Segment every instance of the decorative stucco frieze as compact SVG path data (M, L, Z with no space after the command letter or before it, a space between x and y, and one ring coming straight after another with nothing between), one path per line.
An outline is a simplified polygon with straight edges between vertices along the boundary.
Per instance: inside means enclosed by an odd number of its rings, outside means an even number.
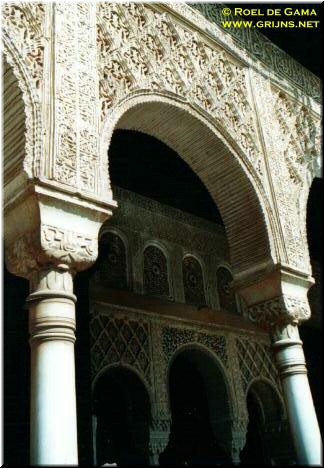
M226 346L226 337L221 335L215 334L200 333L192 329L188 329L168 327L164 327L162 331L163 341L162 345L164 354L166 360L169 361L177 350L180 347L187 344L200 344L211 350L221 361L225 367L228 365L228 356Z
M54 103L56 124L54 137L56 141L52 177L58 181L78 188L82 191L93 193L98 193L98 178L99 164L97 150L98 126L97 118L98 114L98 104L96 50L96 5L89 3L58 3L53 6L54 10L55 31L53 33L53 40L55 48L54 88L55 92Z
M310 184L313 177L320 176L321 156L321 126L320 117L311 112L304 104L299 102L276 88L272 88L272 106L274 111L275 121L278 125L277 129L280 134L279 145L281 146L284 156L284 161L288 169L291 181L298 185L306 182Z
M141 4L119 4L100 3L98 10L98 30L97 41L102 119L108 118L110 111L117 103L138 92L173 95L189 103L194 107L207 114L240 146L250 165L255 169L257 176L261 174L263 169L261 151L254 120L254 114L247 87L247 69L225 52L207 43L201 35L188 30L168 13L156 10L153 6Z
M9 64L13 69L23 94L26 118L26 155L24 156L23 167L29 178L40 178L56 182L71 189L107 202L112 199L108 179L99 177L102 171L98 155L99 94L98 83L96 39L96 5L89 3L70 3L60 2L49 4L24 2L5 4L3 8L4 41L6 58Z
M254 93L257 104L260 126L262 130L266 159L267 171L269 175L269 183L267 191L277 217L273 224L273 233L281 261L301 271L310 272L311 270L307 245L306 218L307 200L310 186L314 176L320 176L321 169L320 116L314 111L309 109L303 101L297 100L272 85L270 81L263 78L255 72L251 73L251 78L254 85ZM265 110L263 103L268 102Z
M257 60L262 62L266 68L270 69L272 73L279 77L277 79L283 78L299 88L306 94L316 100L320 101L321 97L321 82L317 77L273 43L262 34L255 30L246 28L231 28L223 29L222 24L224 17L222 14L223 5L212 3L192 3L181 9L182 14L193 17L193 14L187 10L193 8L201 13L204 18L199 18L198 23L200 27L206 30L217 37L220 33L233 36L237 42L245 51L249 53L252 60ZM180 8L180 4L176 3L171 7L178 9ZM234 19L232 15L224 19L228 20ZM215 30L219 30L218 35ZM206 28L206 23L209 24Z
M43 82L44 49L45 39L44 29L45 13L45 3L19 2L15 3L4 3L2 7L4 36L12 43L11 45L18 51L28 70L34 86L38 91L38 98L41 98L41 86Z

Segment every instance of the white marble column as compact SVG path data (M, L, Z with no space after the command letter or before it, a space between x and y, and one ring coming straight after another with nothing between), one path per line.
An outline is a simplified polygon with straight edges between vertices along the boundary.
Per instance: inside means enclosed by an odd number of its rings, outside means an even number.
M62 268L53 267L35 272L31 278L31 293L28 298L31 357L31 410L30 433L31 465L78 465L77 430L75 373L74 345L75 339L75 304L76 298L73 293L73 282L71 273L62 266Z
M318 422L309 385L302 344L299 335L298 328L296 324L289 323L284 325L278 325L275 329L272 335L273 345L278 370L280 377L292 436L297 456L298 463L304 465L322 465L322 445Z

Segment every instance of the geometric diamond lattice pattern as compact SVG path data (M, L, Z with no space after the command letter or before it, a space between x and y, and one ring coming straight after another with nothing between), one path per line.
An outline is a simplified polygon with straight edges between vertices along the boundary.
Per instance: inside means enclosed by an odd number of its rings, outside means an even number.
M119 362L133 366L144 376L148 383L151 383L150 368L151 361L150 356L149 333L148 323L141 320L137 321L118 317L111 317L99 314L92 319L90 324L91 344L91 365L93 375L96 375L105 365Z
M246 339L246 338L241 337L236 339L236 344L244 390L247 388L252 379L257 378L264 377L272 381L276 386L280 388L280 383L278 374L272 358L272 352L270 346L266 344Z

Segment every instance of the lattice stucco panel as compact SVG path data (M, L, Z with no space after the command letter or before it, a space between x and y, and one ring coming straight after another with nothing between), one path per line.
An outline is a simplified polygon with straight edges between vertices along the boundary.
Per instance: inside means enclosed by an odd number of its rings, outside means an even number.
M91 358L92 372L93 376L97 375L100 370L107 365L117 363L122 363L132 366L140 372L149 384L151 383L151 365L149 329L149 323L143 320L133 320L117 315L112 316L102 314L98 314L92 318L90 325L91 343Z
M276 387L280 389L280 383L278 374L272 358L272 354L270 346L264 343L260 343L250 339L241 336L241 337L236 338L236 347L241 373L242 383L245 391L246 390L251 381L255 378L266 378L273 382Z

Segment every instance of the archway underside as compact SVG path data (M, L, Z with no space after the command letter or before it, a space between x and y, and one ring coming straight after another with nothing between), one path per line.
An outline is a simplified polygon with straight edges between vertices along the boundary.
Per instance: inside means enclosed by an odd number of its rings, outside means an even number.
M179 154L203 182L219 209L224 223L230 248L231 262L236 273L261 265L273 262L271 255L270 238L265 217L257 190L235 155L213 131L198 118L187 111L176 106L159 102L151 102L130 107L121 117L114 128L144 132L161 140Z

